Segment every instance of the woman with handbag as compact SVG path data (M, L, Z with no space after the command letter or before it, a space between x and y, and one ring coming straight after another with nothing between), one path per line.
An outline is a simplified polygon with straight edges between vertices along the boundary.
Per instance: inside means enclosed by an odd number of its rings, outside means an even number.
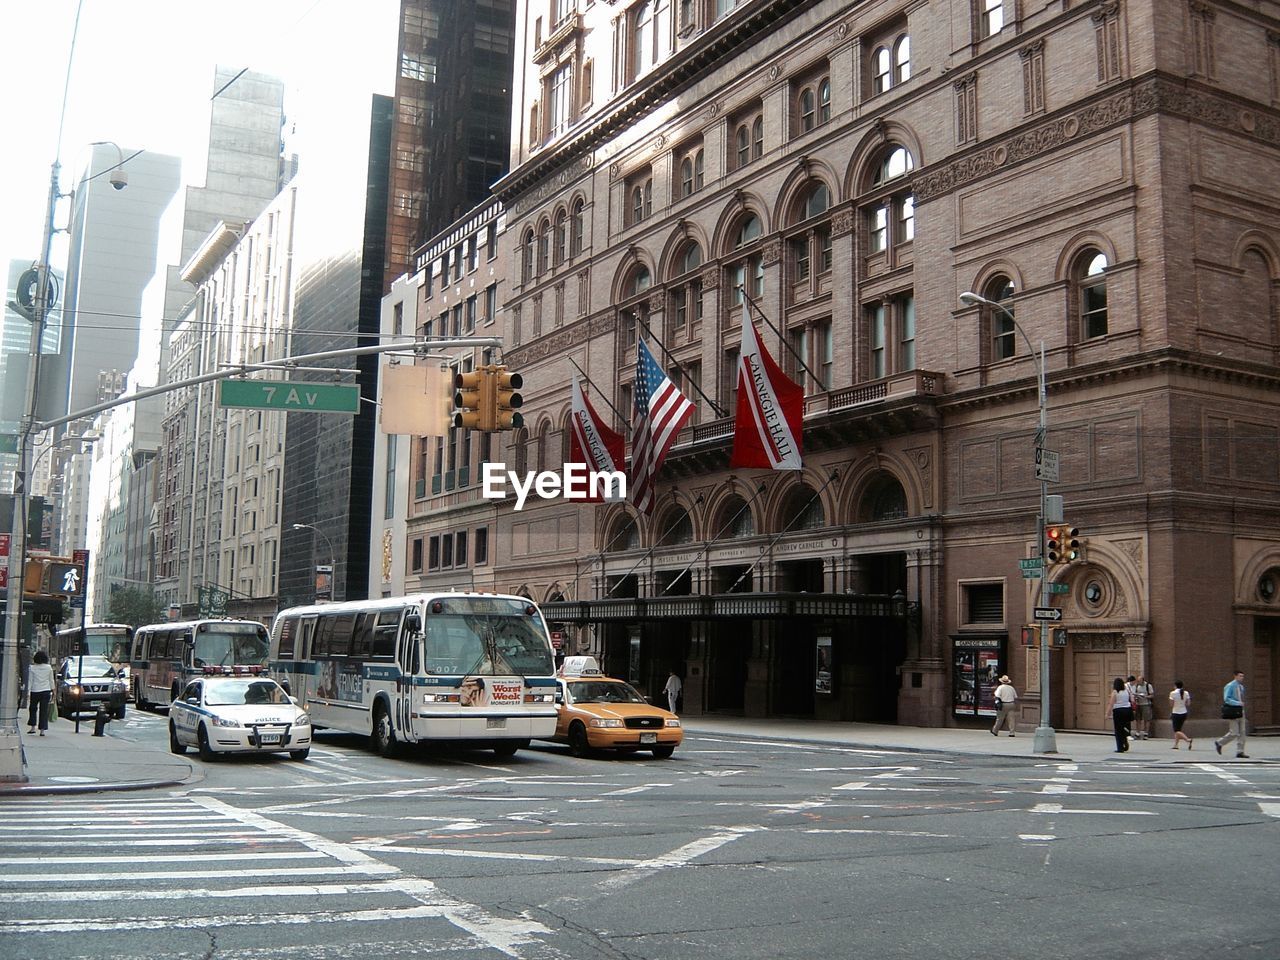
M45 736L48 726L50 705L54 689L54 674L45 651L39 650L34 654L32 662L28 669L27 687L29 700L28 733L35 734L38 725L40 736Z
M1133 716L1133 704L1129 688L1121 677L1113 680L1113 689L1107 706L1107 710L1112 719L1116 745L1116 752L1127 752L1129 748L1129 734Z
M1228 732L1221 738L1213 740L1217 754L1222 754L1222 748L1233 740L1237 742L1237 758L1248 758L1245 753L1246 733L1244 672L1238 670L1234 674L1234 679L1226 684L1223 691L1222 718L1228 721Z

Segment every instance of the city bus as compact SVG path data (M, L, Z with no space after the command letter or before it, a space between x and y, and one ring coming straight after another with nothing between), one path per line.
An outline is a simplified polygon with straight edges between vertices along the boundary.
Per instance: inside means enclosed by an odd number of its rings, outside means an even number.
M402 745L454 742L490 748L500 756L510 756L536 738L554 736L556 721L554 662L550 637L540 610L532 601L518 596L466 593L437 593L291 608L278 613L271 632L271 674L308 710L314 726L367 735L378 753L392 757Z
M135 632L131 657L134 696L139 709L170 705L189 680L202 675L246 675L266 672L270 637L265 626L259 622L233 619L203 619L185 622L166 622L139 627Z
M71 657L88 656L103 658L111 663L125 681L127 689L131 691L130 672L132 644L134 632L132 626L121 624L86 624L80 627L58 630L49 643L47 652L54 669L58 670L63 662Z

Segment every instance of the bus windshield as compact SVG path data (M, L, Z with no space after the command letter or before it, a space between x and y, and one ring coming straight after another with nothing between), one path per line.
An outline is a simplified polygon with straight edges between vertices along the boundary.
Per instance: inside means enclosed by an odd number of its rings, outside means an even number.
M130 638L127 632L119 629L109 630L100 630L90 627L85 630L83 645L83 653L90 656L101 657L116 663L128 661L130 656Z
M504 676L551 675L554 671L552 652L538 620L524 616L447 614L427 616L426 621L426 671L431 674Z
M266 664L269 653L269 642L262 627L215 624L196 632L193 653L193 667L213 666L252 665Z

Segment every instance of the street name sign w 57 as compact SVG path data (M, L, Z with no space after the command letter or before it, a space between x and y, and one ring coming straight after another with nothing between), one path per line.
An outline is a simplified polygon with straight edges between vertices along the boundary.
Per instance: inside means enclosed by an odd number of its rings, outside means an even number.
M352 384L228 379L219 381L218 406L298 412L358 413L360 399L359 387Z

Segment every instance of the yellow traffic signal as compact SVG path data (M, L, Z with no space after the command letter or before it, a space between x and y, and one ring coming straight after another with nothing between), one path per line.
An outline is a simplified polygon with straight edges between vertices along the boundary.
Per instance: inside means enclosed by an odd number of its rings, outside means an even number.
M43 592L46 561L38 558L34 559L28 558L25 563L23 582L23 594L28 595L38 595Z
M1084 558L1083 542L1078 528L1070 526L1063 526L1063 558L1066 563L1083 562Z
M1044 555L1043 559L1046 566L1060 563L1063 559L1062 544L1063 529L1061 525L1053 524L1045 526L1043 551Z
M518 392L523 387L523 379L521 374L508 371L507 365L496 365L491 368L494 376L494 412L492 429L497 430L517 429L523 425L523 415L517 411L523 404L522 394Z
M454 382L455 387L454 402L455 411L452 422L455 428L488 429L485 425L485 396L488 377L484 377L482 371L455 374Z

